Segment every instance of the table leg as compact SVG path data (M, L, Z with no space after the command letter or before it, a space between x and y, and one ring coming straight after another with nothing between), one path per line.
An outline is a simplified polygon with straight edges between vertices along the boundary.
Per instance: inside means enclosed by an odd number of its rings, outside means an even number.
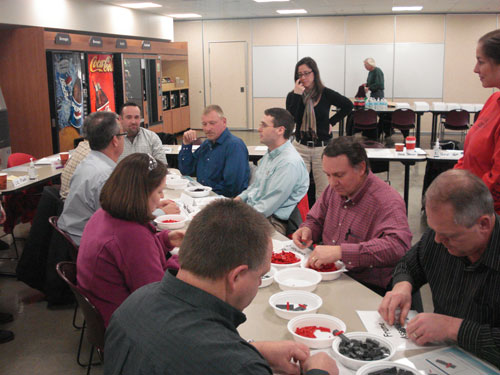
M431 139L431 143L430 147L432 148L436 140L437 128L437 121L439 114L435 112L433 112L432 115L432 122Z
M404 166L405 166L404 185L404 198L406 209L406 214L408 217L408 210L409 194L409 190L410 170L410 163L406 162L403 162Z
M339 137L344 136L344 118L342 118L339 123Z
M417 113L417 117L416 132L416 147L420 147L420 142L421 124L421 114Z

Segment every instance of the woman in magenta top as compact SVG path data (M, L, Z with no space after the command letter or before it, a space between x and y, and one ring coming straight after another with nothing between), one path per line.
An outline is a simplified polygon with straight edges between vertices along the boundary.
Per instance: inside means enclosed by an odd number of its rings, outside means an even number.
M495 205L495 211L500 215L500 92L495 92L486 102L478 118L467 134L464 146L464 154L454 168L468 170L482 179L488 187L493 197ZM473 71L478 74L484 88L500 88L500 28L486 34L479 39L476 51L477 62Z
M78 285L100 312L107 327L111 314L132 292L144 285L161 280L167 268L178 268L176 257L172 258L170 252L175 246L179 246L184 236L184 231L163 231L158 233L150 221L154 218L152 212L159 207L163 194L167 171L166 165L149 155L136 153L125 158L117 166L103 187L100 197L101 208L94 214L85 226L77 258L77 281Z

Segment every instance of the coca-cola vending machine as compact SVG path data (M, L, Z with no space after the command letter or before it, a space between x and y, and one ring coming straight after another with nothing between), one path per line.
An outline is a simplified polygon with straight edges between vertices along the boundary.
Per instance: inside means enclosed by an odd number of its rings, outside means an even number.
M115 104L115 96L113 78L113 55L109 54L88 54L88 73L90 85L90 96L90 108L91 112L102 111L116 111Z
M81 137L82 126L84 119L88 112L87 103L87 92L85 54L81 52L63 52L47 51L47 67L49 83L49 96L51 104L51 113L53 148L54 153L69 150L73 148L73 139Z

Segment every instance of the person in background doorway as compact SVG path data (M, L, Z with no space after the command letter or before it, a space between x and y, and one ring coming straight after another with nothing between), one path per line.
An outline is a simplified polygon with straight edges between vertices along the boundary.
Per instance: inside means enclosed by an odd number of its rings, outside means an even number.
M226 119L221 108L217 105L209 105L202 113L202 127L207 138L196 151L192 153L192 147L198 137L195 130L186 131L183 135L182 147L179 153L179 169L183 175L196 175L197 181L203 185L212 187L213 191L218 194L233 198L239 194L248 187L250 171L248 160L248 149L244 142L239 138L231 134L226 125Z
M321 80L319 70L315 61L310 57L305 57L296 63L294 77L295 86L293 91L289 92L286 99L286 109L293 115L296 125L294 146L302 157L305 163L308 172L312 171L316 195L317 200L329 183L322 170L321 157L324 148L332 137L332 127L338 123L352 111L354 105L349 99L335 91L324 86ZM337 107L337 112L330 118L330 111L332 106Z
M466 169L481 178L489 189L494 199L495 211L500 215L500 92L494 92L486 102L476 121L467 134L465 140L463 157L455 164L455 169ZM500 89L500 28L484 35L479 39L476 50L477 62L474 71L479 77L483 87Z

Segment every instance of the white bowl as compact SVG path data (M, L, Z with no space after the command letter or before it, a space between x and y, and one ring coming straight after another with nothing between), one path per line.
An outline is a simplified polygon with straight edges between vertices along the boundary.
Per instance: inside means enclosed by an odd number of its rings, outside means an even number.
M163 215L159 216L154 220L156 223L159 229L164 230L168 229L169 230L179 229L183 227L185 224L187 219L184 215L178 214L172 214L170 215ZM162 222L166 220L174 220L177 222L166 223Z
M305 315L297 316L289 321L287 327L289 331L292 335L295 341L302 343L313 349L322 349L330 347L335 337L332 333L320 332L316 331L317 338L310 338L299 335L295 333L296 328L301 328L309 326L319 326L327 328L333 331L335 329L343 331L347 330L344 322L336 317L324 314L307 314Z
M329 281L334 280L340 277L342 273L346 272L347 271L345 265L342 261L337 261L335 263L338 269L337 271L327 272L317 271L322 277L323 282L324 281ZM309 269L311 269L312 268L306 267L307 259L303 258L305 259L301 262L301 267Z
M166 185L167 189L185 189L189 183L190 182L186 179L178 178L174 179L167 179L166 181Z
M169 180L177 180L182 178L182 176L180 175L171 173L166 176L166 180L168 181Z
M344 355L339 352L339 345L341 342L341 337L336 337L332 344L332 348L335 355L338 359L344 366L354 370L356 370L369 363L385 362L390 360L394 355L396 351L396 347L386 338L380 335L367 332L352 332L343 334L350 339L365 340L368 338L376 340L383 346L387 347L389 350L389 356L383 359L371 361L367 361L354 359L348 357Z
M304 258L305 257L301 254L291 251L297 258L300 260L295 263L285 264L271 263L273 267L274 267L278 270L286 268L296 267L300 267L300 265L302 261ZM281 253L282 250L278 251L274 251L274 253ZM284 250L289 252L291 252L289 251L287 250Z
M272 295L269 299L269 303L279 317L289 320L297 316L307 314L314 314L322 305L323 301L319 296L313 293L304 291L284 291ZM282 308L278 308L277 305L286 305L287 302L295 307L299 304L307 305L306 306L305 310L299 311L287 310Z
M356 375L367 375L372 372L380 370L394 368L405 370L410 372L415 375L419 375L422 373L424 373L406 365L394 362L386 361L380 362L370 363L363 366L357 370Z
M195 198L198 198L208 196L212 188L208 186L193 186L185 189L185 192L191 196Z
M274 280L274 277L276 273L276 269L272 267L271 267L269 271L263 276L261 278L261 283L259 287L259 288L263 288L268 286L272 284Z
M286 268L278 271L275 276L275 280L279 285L280 289L285 290L300 290L307 291L311 292L315 290L317 286L321 281L322 278L319 272L308 268Z

